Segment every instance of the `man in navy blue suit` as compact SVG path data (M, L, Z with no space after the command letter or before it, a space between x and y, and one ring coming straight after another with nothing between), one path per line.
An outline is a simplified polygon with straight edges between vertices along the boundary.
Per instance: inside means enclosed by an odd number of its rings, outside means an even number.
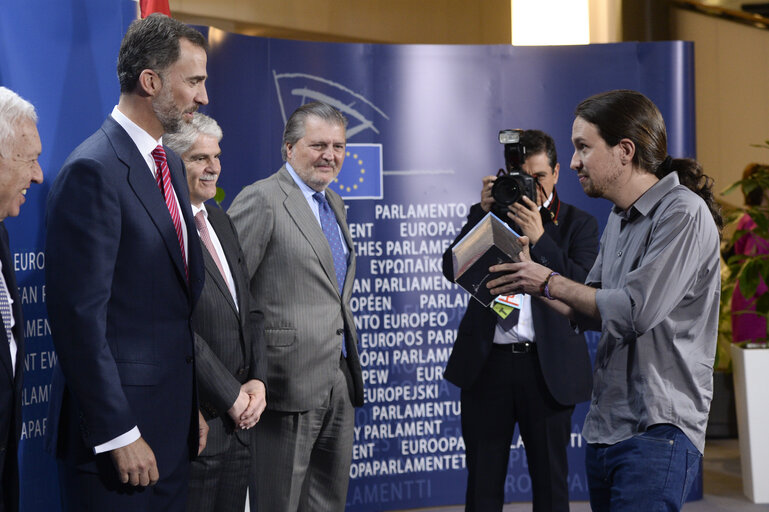
M75 149L65 162L48 197L46 252L47 306L59 364L53 373L48 444L59 458L59 479L64 510L102 511L181 511L185 508L190 457L201 451L206 429L197 409L191 313L203 284L204 269L181 158L162 146L162 134L175 131L208 101L205 87L207 42L199 32L160 14L133 22L122 41L117 67L121 90L119 102L100 129Z
M21 205L25 202L25 195L32 182L42 183L43 175L38 160L41 150L41 144L36 125L37 117L34 107L11 90L0 86L0 412L0 512L14 512L18 511L19 484L17 451L21 430L21 398L24 351L23 327L21 304L15 278L4 219L19 215Z

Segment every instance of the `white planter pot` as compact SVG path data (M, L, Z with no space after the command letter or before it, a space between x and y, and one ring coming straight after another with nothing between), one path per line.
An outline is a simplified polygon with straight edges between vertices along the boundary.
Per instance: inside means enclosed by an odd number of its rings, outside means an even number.
M734 372L734 380L735 400L738 424L742 477L744 494L755 503L769 503L769 401L766 396L769 391L769 349L743 349L736 345L732 345L731 350Z

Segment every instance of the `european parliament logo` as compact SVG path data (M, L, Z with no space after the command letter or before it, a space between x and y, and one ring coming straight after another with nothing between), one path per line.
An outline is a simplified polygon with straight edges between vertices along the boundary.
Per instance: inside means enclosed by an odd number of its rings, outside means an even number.
M347 143L346 148L346 156L341 170L337 177L329 187L346 199L383 199L382 144Z

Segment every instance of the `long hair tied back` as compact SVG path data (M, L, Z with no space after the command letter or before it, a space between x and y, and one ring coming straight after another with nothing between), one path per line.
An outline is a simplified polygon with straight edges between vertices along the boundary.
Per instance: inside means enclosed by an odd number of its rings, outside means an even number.
M667 134L663 117L654 103L641 93L631 90L614 90L597 94L582 101L575 110L575 116L582 118L597 127L599 134L610 147L616 145L624 138L630 139L635 144L636 150L633 161L637 166L655 174L660 179L673 171L677 171L680 182L704 200L720 232L723 226L723 219L712 191L714 180L703 173L701 165L695 160L688 158L673 158L667 154Z

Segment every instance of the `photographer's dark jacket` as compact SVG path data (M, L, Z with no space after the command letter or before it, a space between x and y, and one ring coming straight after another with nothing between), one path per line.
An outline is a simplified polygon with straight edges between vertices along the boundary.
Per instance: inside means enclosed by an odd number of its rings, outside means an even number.
M584 337L573 330L568 320L538 299L531 300L535 336L541 369L550 392L561 405L571 405L589 399L592 385L590 361ZM530 249L533 260L575 281L583 282L598 253L598 227L596 219L591 215L563 202L554 194L550 209L543 212L543 225L545 232L535 246ZM491 352L498 315L471 298L467 310L459 326L455 343L444 374L446 379L465 390L472 387ZM443 274L453 283L452 247L486 215L479 203L472 206L466 224L443 256Z

